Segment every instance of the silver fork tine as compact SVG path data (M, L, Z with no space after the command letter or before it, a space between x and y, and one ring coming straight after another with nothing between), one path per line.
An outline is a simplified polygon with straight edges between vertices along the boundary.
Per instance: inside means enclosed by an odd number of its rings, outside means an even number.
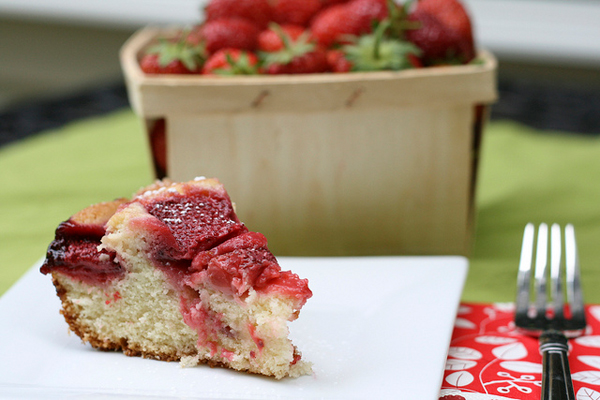
M548 243L548 226L543 223L539 225L538 234L538 238L536 251L535 280L535 294L536 316L540 318L546 315L547 294L546 287Z
M530 299L530 292L531 270L533 254L534 238L534 224L528 223L525 228L523 238L519 269L517 280L517 288L516 311L517 315L526 315L528 311Z
M551 295L554 314L556 318L563 318L564 304L563 298L564 298L562 283L561 263L562 255L562 249L561 230L559 224L553 224L551 228L551 266L550 270L551 284Z
M571 312L572 318L584 318L584 311L582 294L580 280L579 262L574 230L573 226L570 224L565 227L565 240L566 262L566 275L567 297Z
M565 272L561 272L563 255L560 225L553 224L551 228L550 243L551 248L548 250L548 226L541 223L538 230L535 260L535 266L532 265L535 228L533 224L528 224L525 229L517 281L518 289L515 314L515 323L517 327L538 338L543 367L541 387L542 391L541 396L542 400L575 400L568 359L568 337L576 337L584 333L586 325L580 279L579 263L573 225L567 225L564 234ZM566 303L571 311L570 319L565 317ZM548 267L548 253L550 249L550 264ZM550 283L550 294L545 290ZM566 286L566 300L563 290ZM530 293L533 289L534 300ZM531 279L535 279L535 283L531 284ZM531 308L531 302L535 308Z

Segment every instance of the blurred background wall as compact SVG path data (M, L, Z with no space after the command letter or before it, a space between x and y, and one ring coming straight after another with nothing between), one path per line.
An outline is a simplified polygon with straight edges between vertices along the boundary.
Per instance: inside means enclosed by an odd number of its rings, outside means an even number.
M203 0L0 0L0 112L24 105L36 100L68 96L88 89L122 84L122 79L118 56L119 48L136 29L148 24L190 24L201 20ZM479 45L492 51L498 57L501 88L507 96L524 85L550 85L563 88L569 92L598 92L600 84L600 0L463 0L471 13Z

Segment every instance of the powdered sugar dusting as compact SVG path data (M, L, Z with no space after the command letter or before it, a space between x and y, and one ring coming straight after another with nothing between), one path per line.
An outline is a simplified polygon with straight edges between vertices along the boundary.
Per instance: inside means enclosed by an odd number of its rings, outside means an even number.
M230 237L246 230L245 226L238 220L228 196L217 187L201 185L174 185L161 188L153 192L145 193L143 197L138 198L150 215L160 220L171 233L176 241L181 254L175 257L190 258L196 251L209 249Z
M144 193L139 196L142 197L148 197L153 196L159 194L164 191L168 189L164 186L157 189L145 191Z

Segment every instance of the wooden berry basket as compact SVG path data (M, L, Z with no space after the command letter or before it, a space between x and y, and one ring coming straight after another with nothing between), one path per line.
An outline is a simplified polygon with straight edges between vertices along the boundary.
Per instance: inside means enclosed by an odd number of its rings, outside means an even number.
M270 76L224 77L192 76L147 76L139 69L138 62L142 49L163 31L146 27L132 36L122 48L121 59L132 107L147 129L158 119L166 120L167 175L174 180L187 180L199 176L216 177L226 186L241 218L250 229L264 233L273 252L278 255L343 256L401 254L470 254L474 225L474 200L478 155L487 106L497 99L496 76L497 62L491 53L481 51L478 64L388 72Z

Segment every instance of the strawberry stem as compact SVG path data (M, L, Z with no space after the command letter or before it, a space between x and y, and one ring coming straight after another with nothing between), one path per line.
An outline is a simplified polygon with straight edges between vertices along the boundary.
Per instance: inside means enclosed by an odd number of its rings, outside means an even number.
M188 31L182 31L178 37L174 38L170 38L162 37L158 39L158 43L150 47L146 50L146 54L157 54L160 67L165 67L173 61L176 60L180 61L187 69L194 70L198 68L202 65L206 58L205 52L203 46L199 45L193 45L186 40Z
M380 50L384 34L391 25L390 20L385 19L378 25L375 31L375 41L373 51L373 58L378 61L381 57Z
M272 30L276 33L281 40L285 49L289 49L291 46L290 39L286 32L282 29L280 25L276 23L271 23L269 27Z
M273 52L263 52L260 54L263 59L263 63L266 68L274 64L286 65L292 62L295 58L311 52L315 50L316 46L314 42L312 42L310 33L307 31L302 32L295 40L277 24L274 23L269 26L280 38L282 40L283 46L281 50Z

